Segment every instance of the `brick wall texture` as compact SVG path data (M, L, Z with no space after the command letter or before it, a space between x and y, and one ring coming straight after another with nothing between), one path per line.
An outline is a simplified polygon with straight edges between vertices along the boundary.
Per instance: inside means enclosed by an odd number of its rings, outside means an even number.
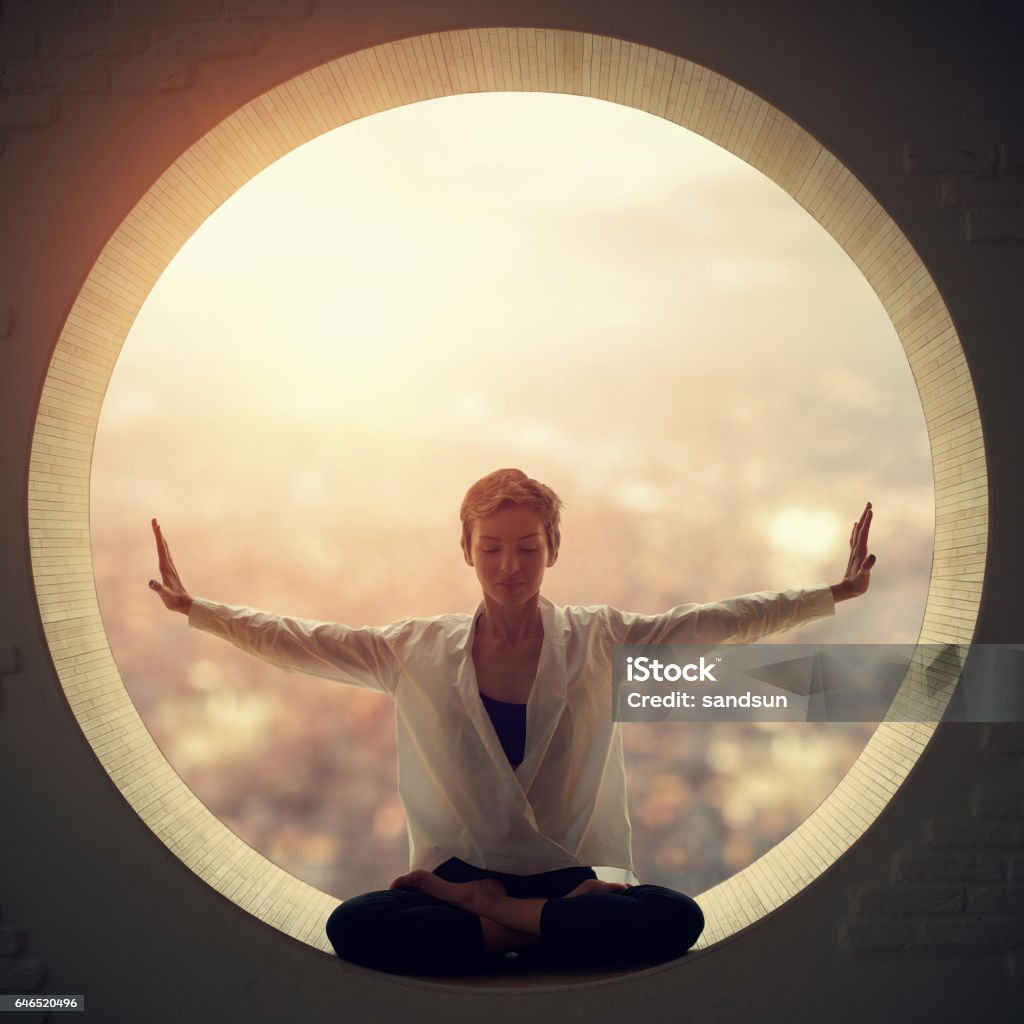
M216 60L250 58L258 54L274 25L309 16L317 0L0 0L0 159L7 148L7 134L41 129L57 121L61 112L60 97L73 94L118 95L177 92L195 87L201 64ZM911 141L903 149L904 166L910 174L934 178L941 205L961 208L963 236L970 242L1019 242L1024 240L1024 138L966 143Z
M945 207L961 207L964 237L970 242L1019 242L1024 240L1024 138L962 145L919 142L907 143L904 150L904 165L909 174L933 177L936 181L940 203Z
M7 149L7 135L45 128L60 118L62 95L127 95L187 90L196 85L200 65L212 61L253 57L263 47L267 32L282 23L310 16L317 0L0 0L0 157Z
M920 846L894 852L889 883L850 886L850 916L843 925L842 940L846 949L856 957L897 957L994 956L1003 958L1009 981L1024 987L1024 724L989 725L982 738L983 758L991 769L975 783L971 805L958 817L933 818L926 823ZM1007 780L1019 779L1018 785L1008 785Z
M2 908L0 908L0 994L29 994L40 993L46 981L47 975L45 966L41 959L31 953L29 939L24 930L4 921ZM6 678L18 672L18 656L16 646L10 643L0 642L0 714L3 709L3 687L7 682ZM48 1018L46 1012L28 1011L18 1011L12 1018L23 1019L25 1024L40 1024ZM3 308L0 306L0 327L2 322Z

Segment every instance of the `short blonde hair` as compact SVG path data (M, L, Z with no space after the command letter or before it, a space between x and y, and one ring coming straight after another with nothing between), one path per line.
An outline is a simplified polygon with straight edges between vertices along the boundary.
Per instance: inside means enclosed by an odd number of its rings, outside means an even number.
M565 504L552 489L513 467L494 471L474 483L465 494L460 510L462 529L461 545L466 558L470 559L470 548L473 522L507 506L514 505L531 506L542 520L550 556L556 556L560 545L560 510Z

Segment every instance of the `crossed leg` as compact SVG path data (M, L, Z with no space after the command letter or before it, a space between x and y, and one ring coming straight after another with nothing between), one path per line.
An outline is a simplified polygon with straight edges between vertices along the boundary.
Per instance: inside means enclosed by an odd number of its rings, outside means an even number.
M367 966L400 973L445 973L478 970L494 960L486 954L527 949L535 962L553 965L599 966L661 961L681 956L694 943L705 925L702 912L693 899L672 890L650 885L632 886L589 879L560 898L510 897L499 879L488 878L467 882L449 882L430 872L418 870L396 878L389 890L369 893L346 902L336 909L328 922L327 933L339 957Z
M480 919L484 952L502 952L519 949L537 942L540 934L539 919L544 899L515 899L508 896L505 886L496 878L487 878L460 883L448 881L429 871L417 869L392 880L390 890L417 890L473 915Z
M541 936L541 918L547 898L509 896L504 885L497 878L487 878L466 882L451 882L429 871L417 869L395 879L391 884L390 889L417 889L479 917L483 928L484 948L487 952L517 949L535 943ZM630 889L631 885L588 879L560 898L565 899L596 892L621 892Z
M350 962L378 970L403 974L430 974L471 973L484 968L487 962L480 918L417 889L396 889L370 892L347 900L335 909L326 923L327 935L338 956Z

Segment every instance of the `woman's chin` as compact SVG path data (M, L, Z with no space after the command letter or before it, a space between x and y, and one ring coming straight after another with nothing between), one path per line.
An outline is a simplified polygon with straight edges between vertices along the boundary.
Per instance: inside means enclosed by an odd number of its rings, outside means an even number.
M524 583L516 586L511 586L498 585L487 592L491 599L504 606L518 606L526 603L537 596L537 592L532 592Z

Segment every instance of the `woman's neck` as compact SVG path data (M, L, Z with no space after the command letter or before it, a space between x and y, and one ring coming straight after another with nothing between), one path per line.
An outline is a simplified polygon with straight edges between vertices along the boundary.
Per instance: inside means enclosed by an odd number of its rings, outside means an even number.
M543 635L543 625L539 605L539 594L535 595L522 605L510 608L494 602L485 594L483 598L484 608L477 620L476 636L492 642L501 647L513 647L529 639Z

